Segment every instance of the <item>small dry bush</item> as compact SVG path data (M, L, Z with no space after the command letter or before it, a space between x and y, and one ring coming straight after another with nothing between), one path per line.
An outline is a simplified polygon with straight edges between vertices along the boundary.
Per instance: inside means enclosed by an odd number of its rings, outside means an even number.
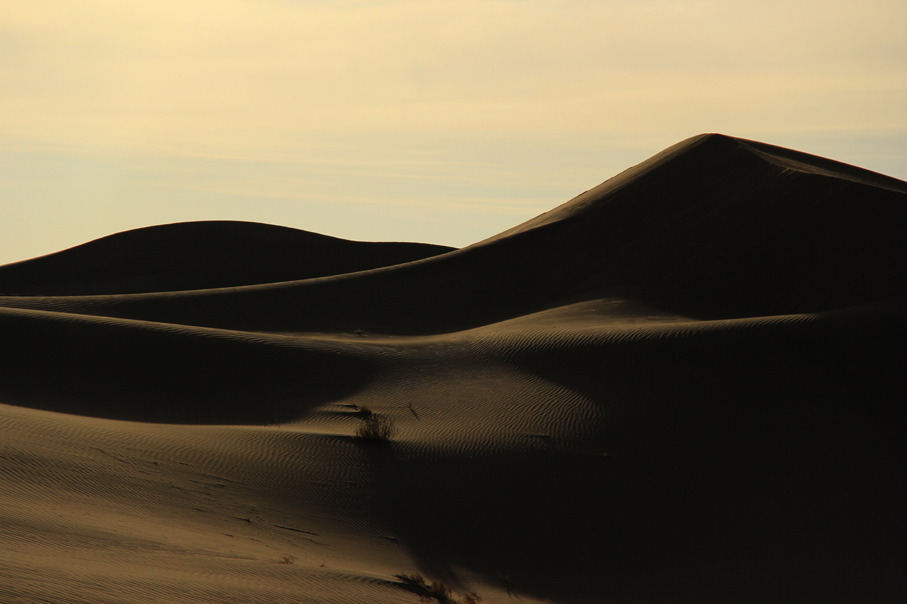
M455 597L451 588L441 581L433 580L429 583L419 574L409 575L407 574L395 575L406 584L414 588L421 598L421 602L428 602L433 599L441 603L450 604L477 604L483 600L474 592L463 594L458 598Z
M427 588L429 596L443 602L451 601L450 600L452 593L450 588L442 582L433 580L431 584Z
M395 432L395 428L391 419L386 416L375 413L370 413L367 415L363 415L357 428L355 434L357 438L364 440L389 441Z

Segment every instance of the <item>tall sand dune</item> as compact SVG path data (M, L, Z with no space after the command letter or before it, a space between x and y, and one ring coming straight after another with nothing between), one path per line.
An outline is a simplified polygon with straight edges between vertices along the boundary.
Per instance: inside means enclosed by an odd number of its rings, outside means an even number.
M373 249L296 230L255 257L230 232L263 242L274 227L241 223L189 223L129 232L1 270L0 322L0 602L384 602L455 601L576 603L901 602L907 589L907 412L904 379L907 308L907 183L844 164L769 145L714 134L691 138L527 223L463 249L379 243ZM176 233L181 242L165 252L158 242ZM215 241L230 253L205 256Z
M719 135L702 135L683 142L545 214L485 242L413 263L308 280L250 286L233 290L25 299L8 302L15 306L233 329L313 331L366 329L383 333L432 333L467 328L558 305L622 292L704 318L821 311L878 301L907 293L907 256L899 234L907 216L904 183L846 165L792 152L769 155L772 147Z

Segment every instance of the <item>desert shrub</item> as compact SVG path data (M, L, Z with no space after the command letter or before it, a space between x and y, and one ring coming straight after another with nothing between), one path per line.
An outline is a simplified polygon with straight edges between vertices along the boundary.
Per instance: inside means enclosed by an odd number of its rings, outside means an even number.
M393 435L395 431L394 425L391 419L386 416L371 412L367 415L362 415L355 434L357 438L364 440L368 440L389 441Z
M409 585L424 587L426 584L424 579L421 574L411 574L402 574L394 575L403 582Z
M442 603L451 604L477 604L483 600L474 592L465 594L461 594L460 598L455 598L452 589L441 581L433 580L429 583L419 574L410 575L408 574L395 575L399 579L404 583L412 587L420 595L422 602L427 602L432 599Z
M433 580L427 588L428 595L433 598L441 602L449 602L452 593L450 588L444 583L440 581Z

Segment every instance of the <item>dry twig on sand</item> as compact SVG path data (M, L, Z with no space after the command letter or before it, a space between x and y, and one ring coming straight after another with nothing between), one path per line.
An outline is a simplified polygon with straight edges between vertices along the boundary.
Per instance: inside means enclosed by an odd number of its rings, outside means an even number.
M355 434L356 438L363 440L382 441L389 441L395 432L395 428L393 422L389 417L375 413L370 413L366 415L362 415L360 422Z

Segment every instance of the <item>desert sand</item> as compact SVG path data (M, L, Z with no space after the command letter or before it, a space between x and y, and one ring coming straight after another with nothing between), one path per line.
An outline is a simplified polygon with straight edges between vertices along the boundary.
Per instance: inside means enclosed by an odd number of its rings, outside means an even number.
M445 602L436 582L450 588L452 601L592 603L903 602L907 594L907 383L904 378L907 320L907 183L838 162L753 141L712 134L685 140L541 216L485 241L457 250L432 245L352 242L281 227L239 222L201 222L159 226L122 233L0 270L0 603ZM394 429L386 438L361 438L360 429L378 416Z

